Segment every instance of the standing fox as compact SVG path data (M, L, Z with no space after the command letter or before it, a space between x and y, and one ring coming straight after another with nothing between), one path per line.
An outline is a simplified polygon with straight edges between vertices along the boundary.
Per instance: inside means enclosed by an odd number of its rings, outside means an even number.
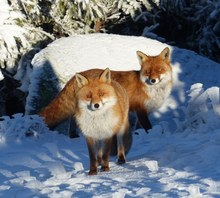
M96 78L86 77L80 74L75 74L76 82L76 104L75 115L76 121L83 134L86 138L89 153L90 161L90 168L89 175L97 174L97 161L101 166L101 171L109 171L109 159L112 143L113 136L117 136L118 141L118 164L125 163L125 148L126 142L131 142L128 135L129 131L128 117L129 105L129 99L127 94L123 87L118 83L111 80L111 74L109 69L107 68L101 75L98 79Z
M137 55L141 66L141 70L135 71L111 71L112 79L116 81L125 88L129 98L129 110L136 112L139 122L146 131L151 128L151 124L148 118L148 114L153 111L161 107L165 100L169 95L171 91L172 87L172 69L170 63L170 51L167 46L159 55L155 56L149 56L143 53L144 52L137 51ZM45 118L45 122L50 128L54 127L58 124L70 117L74 117L76 110L75 100L76 100L74 84L75 80L75 76L71 79L70 79L61 92L53 99L51 103L38 113ZM97 76L101 74L104 70L96 69L86 71L86 74L93 75ZM75 134L70 134L73 136Z

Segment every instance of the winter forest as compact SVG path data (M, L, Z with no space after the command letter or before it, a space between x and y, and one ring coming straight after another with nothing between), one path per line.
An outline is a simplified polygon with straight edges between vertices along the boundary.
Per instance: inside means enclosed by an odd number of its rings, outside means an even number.
M154 197L215 198L220 197L220 94L220 0L0 0L0 162L0 197L17 197L28 198L32 197L71 198L83 197L106 198ZM120 166L115 163L115 158L111 156L110 163L111 171L88 177L89 159L86 144L82 134L77 138L69 138L67 134L72 122L68 120L54 129L49 129L41 117L37 115L40 109L49 103L65 85L70 78L77 72L95 67L103 69L109 66L113 70L140 70L135 51L139 50L156 56L166 47L170 48L172 56L171 61L173 72L173 90L162 107L148 116L153 125L147 134L142 128L134 129L135 115L130 120L133 139L132 147L126 157L127 161L125 165Z

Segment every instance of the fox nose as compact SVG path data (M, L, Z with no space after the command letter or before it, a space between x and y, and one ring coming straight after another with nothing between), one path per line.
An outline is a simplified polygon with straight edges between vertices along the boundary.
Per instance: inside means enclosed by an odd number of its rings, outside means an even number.
M159 79L157 78L155 79L149 79L150 84L157 84L159 81Z
M97 103L95 103L94 106L97 110L98 109L100 105Z
M156 79L152 79L149 81L153 84L156 83Z

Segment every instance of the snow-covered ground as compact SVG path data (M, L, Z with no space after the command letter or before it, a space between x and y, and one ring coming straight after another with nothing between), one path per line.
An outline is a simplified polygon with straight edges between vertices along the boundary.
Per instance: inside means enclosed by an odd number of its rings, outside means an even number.
M219 94L220 80L219 76L220 70L220 65L191 51L169 46L172 52L172 62L174 74L174 86L172 94L160 110L151 115L151 119L154 125L149 134L140 129L133 132L133 145L127 156L127 163L119 166L115 162L115 158L111 157L110 172L100 173L96 176L88 176L89 160L86 144L83 136L75 139L70 139L65 135L50 131L44 124L41 118L36 115L22 117L21 115L16 115L14 119L5 118L0 124L0 197L97 197L112 197L116 198L127 197L190 197L194 198L201 197L220 197L220 103ZM31 77L30 93L27 108L31 108L31 98L35 96L36 82L45 64L49 62L60 81L65 82L76 72L87 68L98 67L104 68L109 67L115 70L128 70L140 68L135 54L136 50L140 50L150 55L158 55L166 45L154 40L138 37L93 34L95 35L77 36L57 40L37 55L33 59L34 70Z

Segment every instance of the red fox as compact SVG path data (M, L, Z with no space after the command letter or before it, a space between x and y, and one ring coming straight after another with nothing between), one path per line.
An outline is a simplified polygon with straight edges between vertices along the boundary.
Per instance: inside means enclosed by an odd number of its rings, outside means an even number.
M111 71L107 68L101 75L99 78L90 77L90 74L88 78L80 74L75 74L76 84L76 105L75 118L78 125L86 139L87 144L89 153L90 161L90 168L89 175L97 174L97 161L101 166L101 171L109 171L109 159L111 148L113 136L116 135L119 143L118 148L118 163L125 163L125 148L124 141L131 141L128 139L124 139L127 137L127 133L129 133L128 126L129 99L127 94L123 87L118 83L111 80Z
M138 120L140 124L146 131L151 128L151 124L148 118L148 114L153 111L161 107L165 100L169 95L171 91L172 87L172 68L170 64L170 51L167 46L159 55L155 56L149 56L143 53L144 52L137 51L137 55L141 66L141 69L137 71L111 71L112 79L116 81L125 88L129 98L129 110L136 112ZM75 111L75 100L76 100L74 88L75 76L69 80L63 89L52 101L48 106L41 110L39 114L45 118L45 122L50 128L54 127L58 124L70 117L74 117ZM97 69L87 70L88 74L96 76L101 74L104 70ZM74 134L70 134L71 136L75 136Z

